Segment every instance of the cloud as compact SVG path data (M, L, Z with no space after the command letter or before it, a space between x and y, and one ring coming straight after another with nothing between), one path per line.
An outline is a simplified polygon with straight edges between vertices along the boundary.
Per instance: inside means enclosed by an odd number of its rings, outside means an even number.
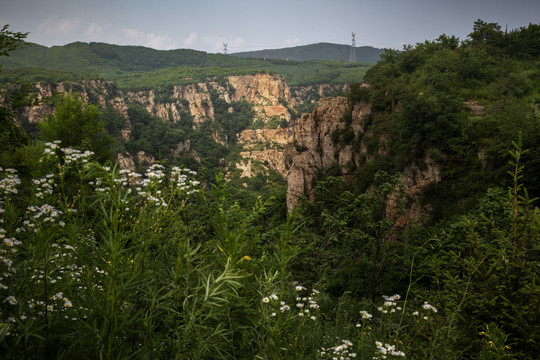
M193 33L190 33L188 38L184 40L184 45L185 47L189 47L193 45L197 40L198 39L198 35L196 33L192 32Z
M104 37L105 33L105 32L101 26L94 22L92 22L88 27L86 31L85 30L85 35L92 39L93 40L100 40Z
M176 48L173 39L166 35L157 35L153 33L146 33L139 31L135 29L121 29L122 37L127 44L136 45L140 45L156 49L163 50L168 50Z
M57 19L53 17L49 17L39 24L38 31L40 35L48 36L61 35L68 34L74 32L78 27L81 21L79 17L74 17L61 19Z

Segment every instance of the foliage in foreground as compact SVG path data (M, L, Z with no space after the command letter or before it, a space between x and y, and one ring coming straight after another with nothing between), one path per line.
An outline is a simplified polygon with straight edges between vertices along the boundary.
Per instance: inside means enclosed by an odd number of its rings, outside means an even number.
M296 240L303 222L293 213L286 223L274 227L266 225L270 200L260 200L250 209L226 205L227 190L221 178L203 187L192 170L176 167L168 170L156 163L143 175L90 162L93 152L62 148L59 142L29 144L24 151L40 154L34 165L22 167L23 173L12 168L1 169L1 229L0 345L6 358L154 358L225 359L378 358L406 356L412 358L455 358L461 356L487 358L525 358L538 351L536 335L538 287L538 214L519 185L521 146L515 145L515 187L506 200L498 195L496 203L469 215L464 221L470 233L460 234L457 222L436 241L443 246L410 245L414 260L401 269L409 276L403 295L366 293L366 299L346 293L338 297L328 295L324 279L304 282L290 273L299 254L310 255ZM469 254L457 254L451 247L462 241L471 245ZM414 285L429 276L437 286ZM359 207L370 197L356 199ZM368 265L370 253L365 252L363 261ZM380 189L390 189L392 181Z

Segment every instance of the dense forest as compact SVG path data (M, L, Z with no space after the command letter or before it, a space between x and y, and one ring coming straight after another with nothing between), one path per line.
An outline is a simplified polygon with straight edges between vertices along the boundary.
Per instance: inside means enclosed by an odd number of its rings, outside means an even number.
M540 24L504 32L498 24L477 20L466 40L446 35L396 51L386 49L378 62L347 88L350 111L343 116L344 128L331 134L333 142L358 148L366 143L369 157L346 178L334 167L318 173L312 199L304 198L290 214L284 205L285 183L259 173L246 188L221 171L220 158L237 155L240 150L232 140L227 148L211 140L217 129L230 137L253 125L253 110L246 102L232 102L233 112L213 94L216 105L216 122L205 122L195 132L188 116L183 124L164 121L135 106L129 106L132 138L126 143L118 138L124 124L116 113L85 102L76 93L54 99L56 112L34 126L21 124L18 109L49 100L32 98L32 86L16 80L36 81L23 69L3 69L4 102L0 109L0 348L6 359L92 358L189 359L378 359L406 357L416 359L536 359L540 350L540 213L538 209L540 162ZM126 88L152 86L151 76L175 77L170 71L198 71L198 62L183 67L122 71L114 76L91 63L81 72L61 73L74 79L115 76ZM403 170L412 165L424 170L435 162L440 170L440 181L427 185L418 201L405 192ZM158 160L136 171L122 169L113 160L115 151L143 149ZM171 145L187 137L199 145L203 166L186 158L170 158ZM25 35L3 27L0 38L0 56L23 51ZM354 105L368 103L372 109L363 126L370 131L355 133L349 128ZM58 76L57 69L38 70L33 65L32 76ZM126 63L112 52L102 56L122 66ZM413 209L418 216L412 221L396 222ZM211 65L209 74L225 72L231 68ZM72 44L90 50L93 45ZM264 70L244 66L245 71Z

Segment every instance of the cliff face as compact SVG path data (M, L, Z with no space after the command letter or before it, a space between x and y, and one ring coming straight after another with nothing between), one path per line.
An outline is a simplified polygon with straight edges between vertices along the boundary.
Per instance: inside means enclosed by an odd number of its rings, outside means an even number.
M228 82L234 89L233 99L236 101L245 100L249 103L254 104L254 109L257 117L260 117L266 123L269 118L278 117L290 121L291 116L288 110L283 104L285 101L288 105L292 100L290 91L287 85L280 76L271 75L260 73L259 74L243 76L232 76L228 77Z
M47 84L35 84L36 95L38 100L49 98L59 93L76 92L80 94L85 102L92 102L105 107L107 100L115 100L119 93L116 91L112 82L96 80L90 80L84 81L80 84L71 83ZM50 104L43 104L38 106L28 107L21 110L21 115L25 116L30 123L36 123L42 120L47 115L54 114L54 107Z
M348 175L355 166L359 166L362 156L362 152L354 151L352 145L344 145L331 139L338 132L348 128L356 132L361 131L364 118L370 111L369 105L361 104L355 107L351 123L343 122L343 116L349 109L347 98L343 97L322 99L312 114L305 114L288 128L249 130L243 131L238 137L239 142L250 151L241 152L242 157L260 161L264 159L268 166L277 170L288 182L287 205L290 210L296 206L298 195L312 196L312 188L315 177L318 171L337 165L343 175Z
M214 119L215 111L209 91L215 91L221 99L227 103L244 100L253 105L257 115L265 122L272 117L276 116L289 121L291 116L285 105L292 102L290 91L281 76L261 73L253 75L233 76L226 77L224 86L214 81L195 84L174 86L172 91L156 94L157 90L130 92L123 92L116 89L112 82L98 81L85 81L80 84L61 83L52 85L35 84L39 100L59 93L70 91L80 93L84 100L105 107L109 102L125 116L127 121L127 103L135 103L141 105L150 113L163 119L175 122L180 120L183 113L187 113L193 117L195 127L207 119ZM27 116L30 122L40 122L44 115L54 113L52 105L43 105L26 109L23 115Z
M256 172L249 168L253 161L261 162L279 172L287 181L287 206L290 211L297 205L299 195L313 198L313 187L318 172L325 169L334 168L346 179L352 176L353 170L374 159L369 154L364 140L375 136L365 124L366 117L371 111L369 103L358 103L351 111L346 97L323 98L311 114L305 114L288 128L249 130L244 130L237 138L247 151L240 153L243 157L250 160L241 164L243 172L247 176L252 175ZM415 167L406 168L401 175L407 195L414 200L418 198L423 188L432 182L440 181L439 165L429 159L424 159L427 166L423 171ZM416 209L396 220L396 224L405 223L418 217L419 213ZM344 120L344 115L350 113L348 120ZM384 137L380 137L377 141L384 142ZM350 141L362 137L361 141ZM388 211L393 211L390 204Z
M226 78L225 85L212 81L190 85L174 86L172 93L156 95L155 90L126 93L126 99L130 102L137 103L145 107L148 112L167 120L175 122L181 120L183 111L193 116L194 127L198 127L205 119L214 119L215 111L210 92L215 91L220 99L229 104L234 101L244 100L253 105L257 117L265 123L271 118L276 116L289 121L291 116L287 108L283 105L284 101L291 103L291 97L289 88L280 76L261 73L260 74L239 76L230 76Z

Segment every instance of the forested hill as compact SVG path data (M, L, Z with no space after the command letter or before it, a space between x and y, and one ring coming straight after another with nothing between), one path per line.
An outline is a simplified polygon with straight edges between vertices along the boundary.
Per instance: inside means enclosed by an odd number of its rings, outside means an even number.
M272 59L248 59L187 49L166 50L157 50L140 46L124 46L99 43L90 43L76 42L62 46L47 47L35 44L29 44L0 59L4 71L1 77L9 79L13 76L22 81L43 81L56 82L77 80L82 77L95 79L100 77L117 82L120 87L131 89L150 88L156 86L178 85L178 81L184 82L189 81L194 83L202 81L208 77L221 77L234 74L239 75L261 71L277 73L283 76L289 85L308 85L324 83L345 84L361 80L367 68L374 64L357 62L352 64L348 62L332 60L315 60L323 57L312 56L310 61L300 61ZM376 57L371 57L372 61L376 61ZM174 79L174 84L170 83L170 79ZM70 72L61 74L57 71ZM13 71L17 72L11 77Z
M244 58L263 59L274 59L299 61L324 60L350 61L351 50L351 46L338 44L326 43L317 43L308 45L279 49L269 49L257 51L243 52L234 53L233 56ZM377 62L384 50L368 46L363 46L359 47L355 47L355 62Z

